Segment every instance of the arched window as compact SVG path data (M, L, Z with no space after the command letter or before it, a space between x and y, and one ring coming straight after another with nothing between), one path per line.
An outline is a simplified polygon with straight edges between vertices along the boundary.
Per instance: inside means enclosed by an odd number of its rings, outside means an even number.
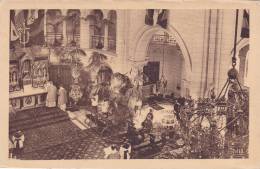
M62 42L62 37L63 25L63 19L62 14L60 10L48 10L46 14L46 30L47 42L55 46L60 46Z
M108 14L108 20L109 18L108 27L108 50L111 51L115 51L116 49L116 39L117 23L117 15L115 10L110 10Z
M15 82L16 84L17 80L17 72L15 70L12 74L12 82Z
M245 86L249 86L249 85L248 82L249 84L248 80L249 82L248 77L248 68L249 56L249 52L248 50L246 57L245 63L245 67L244 80L244 84Z
M238 58L239 58L237 63L238 65L239 79L241 83L241 84L245 85L245 80L248 80L246 79L247 75L247 63L248 59L249 45L247 45L245 46L239 50Z
M73 45L75 45L79 46L80 42L80 10L74 10L70 9L72 10L68 10L66 22L66 30L67 38L67 42Z
M89 19L90 40L91 42L90 44L90 48L103 48L104 44L104 27L103 12L100 10L92 10L89 16L90 21Z
M10 65L9 74L9 91L11 91L18 90L17 85L18 87L18 67L15 65Z

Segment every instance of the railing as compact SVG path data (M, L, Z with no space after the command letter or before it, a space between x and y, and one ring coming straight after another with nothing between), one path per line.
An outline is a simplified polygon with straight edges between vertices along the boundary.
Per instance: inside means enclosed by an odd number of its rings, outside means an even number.
M171 36L163 35L154 35L152 38L152 39L151 43L158 44L166 44L175 46L177 43L175 39Z
M108 43L107 49L108 51L112 51L112 52L116 51L116 40L113 38L109 37L106 39L105 40L104 36L97 35L93 35L91 38L91 44L90 48L94 49L97 48L98 43L100 43L100 41L104 48L104 44L106 40Z
M115 39L111 37L109 37L108 40L108 51L116 51L116 39Z
M73 34L71 33L69 34L67 34L67 41L66 39L67 43L72 43L73 41L73 39L77 46L81 45L80 44L80 34L78 33L74 35L74 39L73 37Z
M99 35L93 35L91 38L91 44L90 48L95 49L96 49L99 42L101 42L101 43L104 47L104 37Z
M62 33L58 32L60 33L56 33L56 36L55 34L54 32L47 32L46 39L47 42L53 44L55 39L55 36L57 41L60 43L62 43L63 38L64 38ZM81 44L80 43L80 34L78 33L74 35L74 41L76 44L77 45ZM67 39L64 40L68 43L71 43L73 40L73 34L71 33L67 33Z
M55 33L53 32L47 32L46 36L46 40L48 44L54 44L55 38L56 37L57 43L58 41L61 45L63 37L62 33L56 33L56 36Z
M47 40L54 40L55 38L55 33L53 32L47 32L46 35ZM56 33L56 39L59 40L63 38L63 34L61 33Z

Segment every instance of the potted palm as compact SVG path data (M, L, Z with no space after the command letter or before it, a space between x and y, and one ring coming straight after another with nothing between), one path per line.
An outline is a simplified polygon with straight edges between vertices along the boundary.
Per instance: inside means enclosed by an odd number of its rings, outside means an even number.
M71 59L71 71L73 79L73 82L71 86L71 90L69 94L69 95L72 99L74 103L74 108L82 97L83 95L82 88L80 82L80 76L82 65L81 60L80 62L80 57L82 57L86 56L86 52L85 54L84 50L77 48L73 49L69 52L69 55Z

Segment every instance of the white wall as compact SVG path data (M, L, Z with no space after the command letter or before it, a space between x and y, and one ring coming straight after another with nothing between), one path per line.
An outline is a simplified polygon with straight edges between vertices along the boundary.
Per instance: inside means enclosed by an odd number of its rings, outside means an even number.
M176 88L178 84L181 85L182 73L182 63L183 59L179 54L175 46L167 46L163 49L164 48L160 45L152 45L149 47L149 51L148 58L149 56L149 61L156 61L160 62L160 75L159 77L161 78L162 74L162 72L168 83L167 88L167 92L170 93L172 92L180 94L178 90ZM163 52L164 54L164 59L163 56ZM163 51L164 49L164 53Z
M186 86L189 87L192 97L200 97L213 85L219 91L226 81L227 76L227 72L231 63L231 52L233 48L234 38L235 14L235 10L226 9L224 10L211 10L211 18L209 21L209 10L200 10L196 9L184 10L177 9L173 10L170 10L169 20L169 24L175 34L177 34L183 39L183 44L187 49L192 65L192 69L187 83ZM117 10L117 19L118 17L117 26L117 50L115 54L106 54L111 56L109 61L114 69L123 73L129 71L132 65L129 60L134 57L137 46L138 39L142 38L143 31L146 26L144 23L146 11L144 10ZM242 22L242 11L240 11L238 25L238 41L240 38L240 33ZM142 53L147 53L147 44L139 44L144 52ZM185 63L189 61L186 55ZM145 56L140 56L144 59Z

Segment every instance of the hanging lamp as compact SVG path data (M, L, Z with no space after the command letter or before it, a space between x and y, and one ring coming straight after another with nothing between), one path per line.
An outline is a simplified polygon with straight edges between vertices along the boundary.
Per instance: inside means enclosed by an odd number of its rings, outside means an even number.
M228 122L227 123L220 131L232 125L239 120L246 117L246 111L248 110L243 109L243 105L249 101L246 99L246 95L243 89L242 88L238 78L238 72L235 67L236 67L236 48L237 36L238 16L238 9L236 9L236 24L235 29L234 48L234 52L232 58L232 68L227 72L228 77L226 82L220 92L216 100L216 103L217 113L226 115L228 117L232 117L232 120ZM226 100L225 96L228 91L228 97Z
M232 67L227 73L228 77L217 98L217 100L223 100L224 98L225 97L230 85L233 84L237 83L240 91L243 91L243 90L239 81L238 76L238 72L236 68L236 63L237 59L236 56L237 40L237 35L238 19L238 15L239 11L240 10L236 9L236 18L235 29L234 46L234 50L232 58ZM244 92L240 92L242 93Z

